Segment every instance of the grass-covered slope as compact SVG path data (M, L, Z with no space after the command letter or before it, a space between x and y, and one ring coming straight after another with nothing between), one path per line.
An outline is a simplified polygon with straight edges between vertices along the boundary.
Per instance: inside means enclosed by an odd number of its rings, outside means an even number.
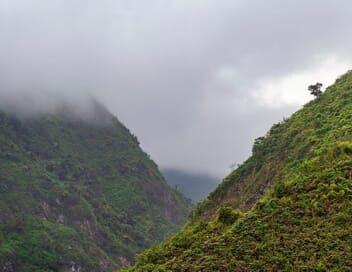
M137 140L117 119L112 116L101 106L93 103L91 116L87 119L82 119L66 109L65 113L35 116L27 119L17 118L10 114L0 113L0 271L32 271L98 271L104 272L113 271L132 262L136 253L160 240L177 229L184 221L187 214L189 204L179 193L169 188L153 161L142 151Z
M196 210L193 220L180 232L168 241L143 253L139 258L136 266L128 271L247 271L352 271L352 77L352 73L348 73L342 77L320 97L309 103L289 119L274 126L266 136L257 140L253 149L253 156L226 178L222 184Z

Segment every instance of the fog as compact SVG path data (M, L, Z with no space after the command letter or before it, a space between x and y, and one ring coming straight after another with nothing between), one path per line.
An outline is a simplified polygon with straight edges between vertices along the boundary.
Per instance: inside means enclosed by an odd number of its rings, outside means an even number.
M28 114L35 112L50 112L64 101L68 101L77 108L85 109L89 100L94 97L106 105L139 139L143 147L161 167L181 169L189 171L210 173L219 177L230 171L229 166L242 161L249 155L254 138L264 134L272 124L289 115L311 99L307 89L308 84L320 81L326 86L332 83L335 78L348 70L352 59L352 37L349 25L352 6L352 1L334 1L224 0L152 0L148 1L126 0L70 0L0 0L0 106L10 108Z

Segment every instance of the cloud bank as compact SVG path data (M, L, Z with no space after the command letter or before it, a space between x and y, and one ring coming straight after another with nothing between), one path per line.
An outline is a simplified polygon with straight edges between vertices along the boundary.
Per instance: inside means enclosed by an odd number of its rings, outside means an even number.
M340 0L283 1L275 0L152 0L148 1L126 0L74 0L70 1L54 0L1 0L0 5L0 105L19 104L27 110L50 110L60 98L72 100L77 106L83 106L87 96L95 96L109 107L140 139L144 147L162 167L183 169L201 172L210 172L219 176L229 171L228 165L240 162L249 155L253 139L265 133L272 123L281 120L310 99L306 86L313 82L322 81L326 86L350 67L352 56L352 36L349 29L351 2Z

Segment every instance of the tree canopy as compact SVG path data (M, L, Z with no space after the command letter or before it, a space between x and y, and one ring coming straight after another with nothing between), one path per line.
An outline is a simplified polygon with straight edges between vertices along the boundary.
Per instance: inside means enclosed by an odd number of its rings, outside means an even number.
M316 96L314 97L319 97L322 93L321 87L322 89L323 85L324 84L317 82L316 84L312 85L309 86L308 89L312 95Z

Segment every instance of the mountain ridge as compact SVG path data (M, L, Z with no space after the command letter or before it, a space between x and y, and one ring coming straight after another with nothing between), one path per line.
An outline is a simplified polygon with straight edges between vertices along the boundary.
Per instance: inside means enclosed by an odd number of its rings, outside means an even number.
M180 193L168 187L157 166L140 147L137 138L99 103L93 103L92 116L83 117L65 106L58 112L34 115L29 118L21 118L4 112L0 113L0 213L0 267L5 271L69 271L73 269L92 272L113 271L132 262L136 253L160 240L176 230L185 220L190 205Z
M163 173L168 183L184 194L187 198L192 199L192 201L196 203L201 200L207 197L208 194L216 187L218 183L218 179L210 174L206 173L195 173L188 171L181 170L177 169L168 168L166 169L162 169L162 173Z
M352 228L350 223L352 219L351 203L352 199L352 71L341 77L319 97L305 105L302 109L280 123L273 126L266 136L256 139L252 156L237 169L229 175L205 201L197 206L190 221L180 232L160 245L149 250L140 255L136 265L127 271L131 272L162 271L201 271L205 272L226 271L349 271L351 267Z

